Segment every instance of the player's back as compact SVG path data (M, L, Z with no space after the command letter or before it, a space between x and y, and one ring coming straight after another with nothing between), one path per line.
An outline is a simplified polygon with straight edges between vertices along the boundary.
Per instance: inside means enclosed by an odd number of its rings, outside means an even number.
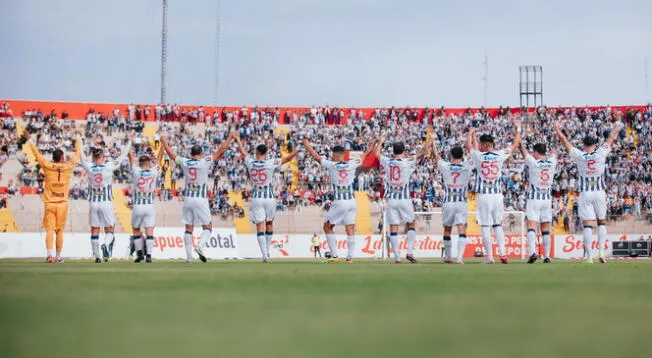
M579 191L598 191L605 190L604 178L603 178L606 167L606 159L611 150L609 146L603 145L592 152L587 152L574 148L571 152L571 157L577 166L579 176L578 185Z
M380 162L383 172L383 176L385 187L385 197L388 199L402 200L410 198L409 184L410 178L415 169L415 162L410 158L393 158L381 157Z
M445 190L445 202L451 202L466 201L467 195L467 189L471 176L472 166L467 161L459 164L448 162L444 160L440 160L438 164L442 177Z
M252 186L252 192L251 197L255 199L270 199L275 198L273 183L274 173L280 165L280 160L276 159L270 160L258 160L248 157L245 163Z
M43 191L41 198L43 202L62 202L68 200L69 192L69 187L71 175L74 168L74 163L72 162L57 163L51 162L46 162L41 168L44 175L44 182Z
M479 194L502 194L502 186L501 179L503 164L509 155L509 151L505 149L502 150L498 150L485 152L481 152L477 150L472 150L471 154L477 174L475 186L475 191Z
M551 199L551 191L557 163L556 158L552 157L538 160L528 154L525 161L528 168L529 186L529 190L528 199L533 200L547 200Z
M157 168L143 169L135 166L132 171L132 176L133 196L132 201L133 205L154 205L154 193L157 187L156 183L159 174Z
M324 159L322 161L322 166L327 170L335 200L351 200L354 198L353 189L353 185L355 178L356 169L361 165L360 159L352 159L348 161L343 161L335 162Z
M178 163L182 168L184 173L185 183L184 197L189 198L208 198L208 190L207 186L209 179L209 173L212 162L210 156L205 158L178 158Z
M89 198L91 202L105 202L113 200L112 188L113 174L116 166L112 161L107 161L101 164L91 163L85 163L84 166L89 174L89 183L90 191Z

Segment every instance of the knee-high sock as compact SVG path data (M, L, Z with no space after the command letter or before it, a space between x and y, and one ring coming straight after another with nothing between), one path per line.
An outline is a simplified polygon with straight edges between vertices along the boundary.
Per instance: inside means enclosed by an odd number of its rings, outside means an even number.
M107 245L111 244L115 237L113 232L107 232L106 234L105 232L104 243Z
M354 257L355 251L355 236L353 235L348 235L347 238L347 248L348 250L347 259L351 259Z
M261 252L261 254L263 259L267 258L267 253L266 240L264 232L258 232L257 235L257 239Z
M536 245L536 231L533 229L528 229L527 234L527 239L529 250L529 254L532 255L537 254Z
M548 231L543 231L542 234L542 239L544 251L544 258L549 258L550 254L551 244L550 232Z
M606 225L604 224L598 224L598 232L597 232L599 247L599 253L602 257L604 254L604 247L605 241L607 237L607 232Z
M142 241L142 237L140 236L134 236L134 245L137 252L142 251L140 252L142 255L143 246Z
M451 257L451 252L452 244L451 237L449 236L443 236L443 241L445 257L446 259L450 259Z
M63 246L63 230L58 230L56 233L56 253L57 257L61 257L62 250Z
M92 251L94 258L101 258L100 249L99 236L97 235L91 235L91 239Z
M211 231L213 230L210 229L203 229L201 234L200 236L200 240L198 246L202 249L206 248L207 245L209 240L210 240Z
M593 230L591 226L584 226L583 233L583 241L585 249L585 258L589 259L593 257L593 255L591 247Z
M399 254L400 255L398 238L398 234L396 233L390 233L390 240L393 251L393 253L395 261L398 261L400 258Z
M458 243L457 242L458 252L458 260L461 261L463 260L465 249L468 241L466 235L467 234L459 234Z
M192 248L193 250L192 243L192 232L186 231L184 234L184 244L187 257L188 261L193 259Z
M46 232L46 237L45 237L47 253L48 257L53 255L54 243L54 231L48 229Z
M493 227L495 234L495 235L499 250L499 254L500 256L504 256L506 255L505 248L505 244L504 233L503 229L501 225L497 225Z
M337 248L337 246L336 237L334 233L332 234L326 234L326 237L327 241L332 257L338 257Z
M273 231L266 231L265 233L266 245L267 255L269 258L270 254L270 250L272 245L273 237L274 236Z
M416 232L414 228L409 228L407 231L407 254L408 254L412 255L416 239Z
M488 226L483 226L482 225L481 230L483 245L487 254L487 258L488 260L492 260L494 259L492 247L493 245L491 235L491 228Z
M146 235L146 254L151 256L153 252L153 248L154 238L152 235L148 235L147 237Z

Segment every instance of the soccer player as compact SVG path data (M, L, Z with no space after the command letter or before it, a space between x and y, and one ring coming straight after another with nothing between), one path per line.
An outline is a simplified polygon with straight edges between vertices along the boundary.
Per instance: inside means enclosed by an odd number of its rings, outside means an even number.
M470 150L474 166L477 172L475 191L477 195L477 219L481 227L481 233L483 242L487 255L486 264L495 264L492 248L491 230L493 229L499 248L500 261L504 264L508 263L505 250L504 232L502 226L502 220L504 207L501 176L503 164L519 146L521 138L520 124L515 123L516 134L512 145L506 149L495 150L493 136L489 134L484 134L480 136L478 145L473 127L469 129L467 141L467 150Z
M147 264L152 262L151 255L153 251L153 234L155 223L155 216L154 193L157 187L156 183L159 176L159 171L157 166L152 164L150 156L143 155L138 158L130 151L129 155L132 168L132 224L133 234L132 238L136 252L136 257L135 262L138 263L144 259ZM145 250L143 251L142 228L145 228L146 242ZM161 162L164 150L159 150L157 163Z
M537 226L540 226L544 250L543 257L545 263L550 263L550 247L551 243L550 236L552 217L551 187L557 164L556 155L546 156L547 150L545 143L538 143L533 146L533 152L529 153L523 142L520 147L522 153L525 159L525 163L528 168L529 183L526 206L527 232L527 238L529 249L531 254L528 260L528 264L534 263L538 257L536 247L536 234Z
M608 138L603 145L597 147L598 140L590 136L583 137L583 150L575 149L561 130L559 120L555 120L554 125L555 132L577 166L579 177L579 215L583 222L583 239L586 252L586 263L593 263L593 256L591 247L594 224L597 219L598 230L599 256L599 263L606 263L604 252L604 245L607 237L606 220L606 214L607 208L604 177L606 158L611 151L612 146L622 126L620 121L615 123Z
M104 150L96 147L91 149L92 161L88 160L82 152L82 165L89 176L89 199L90 203L89 210L89 218L91 230L91 244L94 258L96 263L101 263L103 257L105 263L111 257L113 247L115 240L114 230L116 219L112 202L113 198L112 189L112 184L114 172L126 158L131 148L131 141L129 138L126 145L121 148L120 156L115 160L106 160ZM105 233L104 242L101 246L102 253L100 256L100 247L99 234L102 227Z
M400 223L405 223L407 235L407 250L406 259L412 263L418 263L413 254L414 246L416 239L414 206L411 199L409 185L410 179L416 168L417 162L422 159L429 150L431 138L429 137L426 143L423 147L415 156L411 157L406 155L406 149L403 142L396 142L392 144L393 157L389 158L381 154L381 149L384 138L377 142L375 148L375 155L379 159L382 170L384 185L384 195L387 200L387 218L390 228L390 240L394 253L394 259L395 263L401 263L400 258L398 242L398 231Z
M172 161L181 166L183 170L185 181L183 215L183 222L185 226L184 241L187 257L187 262L193 262L192 245L192 234L195 225L201 225L203 229L201 234L199 243L195 250L202 262L208 262L203 250L209 241L212 230L211 214L209 205L208 194L208 188L209 174L212 164L220 158L228 149L235 136L235 132L231 132L227 138L212 155L204 156L201 146L197 145L192 146L190 152L190 158L186 158L179 156L173 151L168 142L166 137L161 137L161 143L165 151Z
M312 238L311 239L311 243L313 248L314 254L314 258L318 258L317 257L318 254L321 259L322 256L320 250L320 241L319 236L315 233L314 233Z
M72 172L76 164L80 157L82 144L81 135L77 133L75 144L75 154L66 162L63 150L56 148L52 154L52 162L45 159L39 151L34 142L30 140L31 134L25 130L24 135L31 150L34 154L44 175L43 190L41 197L44 204L44 214L42 222L42 226L46 232L46 244L47 254L46 263L63 263L64 261L61 255L63 246L63 233L66 223L68 211L69 186ZM53 258L53 249L55 236L56 234L56 258Z
M467 244L466 229L468 218L467 195L468 185L473 168L470 162L464 160L464 150L460 147L454 147L450 150L451 160L450 162L443 160L435 147L433 141L433 153L442 176L445 193L444 203L442 209L442 223L444 227L443 244L444 242L444 263L453 263L451 252L452 244L451 237L453 227L457 227L458 237L457 246L458 250L457 264L463 264L464 251Z
M273 239L273 221L275 216L277 203L273 180L274 174L279 167L292 160L298 152L296 149L292 151L291 145L288 145L289 154L281 159L266 159L268 148L266 144L260 144L256 146L255 153L255 158L250 157L241 142L239 136L236 136L236 141L240 152L244 160L252 186L251 191L251 220L257 229L257 239L262 255L263 262L267 263L269 259L271 243Z
M346 263L352 263L355 251L355 230L356 204L353 189L353 185L356 170L362 163L369 153L374 150L376 143L369 146L368 150L361 155L359 159L344 160L344 147L340 145L335 145L331 150L332 152L331 161L321 157L315 150L308 139L304 138L303 144L308 154L324 168L327 170L334 200L325 217L325 221L323 227L331 254L331 257L326 260L330 263L335 263L339 262L336 238L333 228L337 225L344 225L347 236L347 243L348 253Z

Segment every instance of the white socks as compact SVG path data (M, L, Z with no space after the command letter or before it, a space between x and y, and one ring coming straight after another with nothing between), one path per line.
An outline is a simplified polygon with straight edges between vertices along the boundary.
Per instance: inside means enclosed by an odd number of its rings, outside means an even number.
M186 252L187 257L188 261L193 259L192 248L192 233L187 231L184 234L184 244Z
M347 259L351 259L354 257L355 249L355 236L353 235L348 235L347 238L347 244L348 252Z
M482 241L487 255L487 259L490 260L494 260L492 248L491 229L489 226L482 226L481 229Z
M327 241L332 257L338 257L337 250L337 245L336 238L335 234L325 234Z
M270 255L270 251L272 244L273 236L273 232L265 232L266 246L267 253L266 251L267 257L271 256Z
M113 232L109 232L105 234L104 242L107 246L111 244L114 239L114 234Z
M536 245L536 231L533 229L528 229L527 234L527 239L529 251L529 255L532 256L533 254L537 254Z
M399 261L400 259L399 244L398 237L397 233L390 233L390 240L393 251L394 259L395 261Z
M593 257L591 246L592 240L592 231L593 231L591 226L585 226L583 230L583 239L585 250L585 259L589 259Z
M416 239L416 233L415 229L408 229L407 232L407 254L412 255L413 253L414 246Z
M210 239L211 229L203 229L201 234L200 236L200 240L198 246L202 251L207 245Z
M493 227L496 239L498 245L499 253L500 256L506 256L505 245L504 233L503 229L501 225L499 225Z
M92 234L91 239L92 252L94 257L95 258L102 258L102 256L100 253L100 249L99 236L93 236Z
M466 234L459 234L458 243L457 241L458 255L458 260L460 263L463 259L466 246L468 242L468 240L466 236Z
M142 237L140 236L134 236L133 238L134 242L134 246L136 251L142 251L143 247L142 242Z
M258 232L257 235L257 240L261 251L262 257L263 259L267 258L267 247L265 234L261 232Z
M604 256L604 247L605 241L607 237L607 232L606 225L602 224L598 224L598 233L599 252L600 256Z
M451 257L452 242L450 236L443 236L444 253L445 259L450 259Z
M544 258L550 258L551 241L550 232L548 231L543 231L542 234L542 240L544 251Z

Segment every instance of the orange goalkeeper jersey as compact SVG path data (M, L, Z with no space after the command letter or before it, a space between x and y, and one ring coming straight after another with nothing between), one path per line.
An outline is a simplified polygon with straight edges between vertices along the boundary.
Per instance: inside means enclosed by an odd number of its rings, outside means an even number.
M77 138L75 146L75 152L73 156L69 161L61 163L50 162L43 157L34 143L30 141L28 143L37 160L44 175L43 191L41 198L44 203L52 203L68 201L69 193L69 186L72 172L81 154L81 140Z

